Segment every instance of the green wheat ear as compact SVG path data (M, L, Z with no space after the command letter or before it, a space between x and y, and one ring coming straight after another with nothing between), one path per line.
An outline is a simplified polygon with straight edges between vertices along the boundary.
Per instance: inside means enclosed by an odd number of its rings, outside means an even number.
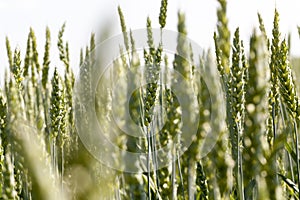
M59 31L58 36L58 40L57 45L59 52L59 56L60 60L64 63L66 70L67 73L70 73L70 68L69 57L68 42L64 43L63 37L65 30L66 24L64 23Z
M168 1L166 0L162 0L161 3L159 18L159 23L162 29L163 28L164 28L166 24L167 13L167 9Z
M83 50L81 47L80 52L80 57L79 62L79 66L80 68L83 64L84 60L83 52Z
M221 53L222 55L218 42L218 37L216 32L214 32L214 38L213 36L214 40L215 48L216 60L217 68L219 72L222 79L223 80L225 80L226 75L224 66L222 64L222 57Z
M271 89L269 92L269 110L270 116L268 120L268 127L267 133L269 142L272 142L271 141L275 135L276 131L274 125L276 123L271 123L276 121L276 119L275 119L278 114L279 108L279 94L278 77L278 73L277 69L280 65L279 61L280 51L280 41L279 20L279 14L276 9L275 11L273 24L272 37L272 43L270 47L271 49L271 60L269 65L270 71L270 77Z
M180 34L178 34L177 41L176 51L175 57L173 63L174 69L178 71L183 77L190 81L191 79L191 70L192 70L190 62L190 57L191 53L190 52L191 50L189 45L185 37L187 35L187 31L185 21L185 14L181 12L178 12L178 22L177 29Z
M13 59L12 52L9 39L8 38L7 36L6 38L6 49L8 58L9 66L11 69L13 65Z
M231 47L230 40L230 31L228 27L227 8L227 1L225 0L218 0L219 4L220 4L220 8L218 8L217 13L218 20L217 29L218 36L217 40L221 55L221 62L224 69L225 74L229 74L230 69L229 68L230 60L229 62L230 56L230 45Z
M278 104L278 75L276 70L279 66L279 58L278 60L280 53L280 40L279 21L279 14L276 9L275 12L274 20L273 24L274 26L272 31L273 39L272 37L271 54L271 61L270 65L271 75L271 80L270 80L272 84L271 97L271 102L275 104Z
M147 68L145 73L146 79L149 84L147 84L145 98L144 97L144 102L145 108L144 106L145 111L144 116L145 119L144 124L145 126L149 126L152 120L153 108L153 106L156 100L157 96L158 83L160 67L162 59L162 47L161 45L155 50L152 39L149 38L149 42L148 40L149 46L153 44L153 48L150 48L150 54L149 52L148 54L146 50L144 50L145 63ZM148 32L148 36L152 36L152 32Z
M34 31L31 27L30 30L30 34L32 45L31 43L32 47L31 45L32 49L32 60L35 67L35 69L38 75L40 74L40 70L39 57L37 49L37 45L36 38Z
M29 68L31 73L31 80L33 87L37 87L36 86L37 81L36 72L38 72L39 67L38 58L37 47L36 43L36 39L34 31L31 27L30 30L29 34L30 40L30 48L31 46L30 52L31 54L29 58L30 62Z
M60 131L59 129L60 125L60 121L63 116L60 116L63 114L61 113L62 107L62 100L63 102L62 96L61 79L57 71L57 68L55 68L53 76L51 83L52 85L52 89L50 103L50 109L51 129L51 136L52 138L56 138L58 135Z
M46 88L46 86L48 81L48 77L50 61L50 53L51 37L50 30L47 26L46 31L46 38L44 54L43 61L42 78L42 84L44 91Z
M288 63L288 50L287 45L285 40L281 43L280 52L280 56L281 60L280 64L277 69L278 73L278 78L280 82L280 94L283 98L289 112L293 119L299 117L299 113L297 113L298 105L298 98L295 87L291 69Z
M20 52L19 48L16 48L14 54L13 61L12 72L15 79L15 81L17 85L19 92L21 92L23 88L22 80L23 80L22 74L21 63Z
M151 21L150 17L147 17L147 21L146 25L147 29L147 42L150 49L150 52L151 56L154 56L155 52L154 51L154 44L153 37ZM152 62L151 60L150 62Z
M2 197L5 199L16 199L18 198L16 188L16 184L14 176L14 164L13 164L11 152L7 152L4 158L3 169L3 171L2 172L4 176L2 190Z
M24 64L23 68L24 68L23 72L23 76L26 77L28 76L29 72L29 68L31 64L32 51L31 46L31 39L30 34L29 32L27 39L26 56L25 54Z
M118 11L120 20L121 26L122 31L125 45L126 50L128 51L129 49L129 39L127 34L127 30L125 22L125 19L122 11L120 6L118 6Z
M260 14L261 13L257 13L259 22L259 28L263 36L267 43L268 49L270 44L270 42L267 36L266 30L265 27L264 22Z

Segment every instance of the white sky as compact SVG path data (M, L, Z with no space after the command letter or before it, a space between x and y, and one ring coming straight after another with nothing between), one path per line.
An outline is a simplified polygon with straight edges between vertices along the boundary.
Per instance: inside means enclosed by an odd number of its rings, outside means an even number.
M107 24L111 25L112 36L121 33L117 11L117 5L121 6L125 17L128 28L134 29L145 28L146 18L149 14L153 23L153 27L158 28L158 17L160 5L160 0L66 0L0 0L0 74L3 74L3 68L8 66L7 62L5 46L5 35L9 37L12 48L19 46L23 56L26 49L26 43L29 27L33 27L36 33L39 51L42 55L44 46L45 30L46 25L50 27L52 39L52 66L61 66L58 60L56 41L58 30L65 21L66 23L65 39L69 41L72 67L77 68L80 48L85 46L89 41L90 32L97 32ZM292 54L300 55L300 41L297 31L297 25L300 25L300 0L228 0L228 9L229 23L232 33L239 25L241 33L241 37L247 44L247 40L252 31L253 27L258 27L257 12L260 12L264 20L268 33L271 33L274 10L276 6L280 14L280 26L284 37L288 32L292 32ZM216 8L218 4L216 0L169 0L167 24L167 29L176 31L177 15L178 8L185 12L189 37L195 41L204 48L213 47L213 33L216 28Z

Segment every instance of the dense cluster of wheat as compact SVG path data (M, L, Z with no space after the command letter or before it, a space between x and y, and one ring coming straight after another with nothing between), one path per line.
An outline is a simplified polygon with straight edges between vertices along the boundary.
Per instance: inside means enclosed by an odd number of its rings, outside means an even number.
M35 32L31 28L28 37L25 58L21 58L20 49L12 50L8 37L6 43L9 69L5 73L3 88L0 93L0 199L202 199L300 199L299 187L300 183L299 146L298 130L300 117L299 99L295 74L289 54L290 39L282 36L279 26L279 13L275 9L272 38L268 38L262 17L258 14L259 30L254 29L250 39L250 47L244 46L239 34L239 28L232 34L228 27L228 19L226 14L227 0L219 0L217 31L214 35L215 49L214 55L209 51L200 56L200 66L196 64L191 45L184 38L187 34L184 13L178 13L178 26L177 51L173 57L164 52L164 40L157 45L154 41L150 17L146 22L148 45L141 56L137 51L133 35L126 27L124 16L120 7L118 9L124 41L124 47L120 47L120 57L113 61L112 76L108 76L106 82L111 83L122 78L129 68L132 73L120 86L129 94L113 96L111 84L98 85L95 94L95 108L98 120L107 136L121 149L131 152L148 152L146 165L142 166L140 160L131 160L129 165L135 165L137 173L129 173L116 171L98 162L85 148L78 136L75 126L74 108L77 102L73 94L75 80L69 59L69 46L63 37L65 25L59 31L57 45L63 71L55 69L51 75L50 47L51 43L50 30L46 28L46 40L42 60L37 48ZM95 53L95 34L91 34L90 45L80 52L81 78L86 85L80 85L86 92L84 102L91 102L92 85L89 81L93 72L91 68L97 61ZM118 128L111 127L113 115L112 107L113 97L118 99L117 113L121 119L125 114L124 106L129 106L130 115L136 124L141 127L144 137L136 138L118 129L118 138L109 134ZM171 73L164 73L168 67L181 74L190 90L183 88L176 91L188 97L195 97L198 106L193 104L191 98L186 102L180 102L172 90L180 80ZM217 132L216 143L206 156L201 156L206 150L202 148L212 129ZM182 155L181 146L188 131L183 125L188 126L195 126L196 133L191 138L191 144ZM161 30L166 26L168 0L161 0L159 22ZM162 162L156 151L163 147L170 159L168 166L159 169L158 163ZM226 107L226 120L223 124L221 115L212 115L221 109L224 100ZM135 74L139 74L148 84L131 92L138 84ZM128 164L122 160L122 155L112 155L119 166ZM183 113L191 122L184 122L182 117ZM192 122L196 115L199 119L196 125ZM166 110L162 111L155 110L157 105ZM216 64L218 71L214 72L212 67ZM130 123L126 117L122 123ZM139 69L142 62L146 67ZM206 72L201 75L195 71ZM218 91L220 84L223 92ZM245 54L245 49L249 49L249 53Z

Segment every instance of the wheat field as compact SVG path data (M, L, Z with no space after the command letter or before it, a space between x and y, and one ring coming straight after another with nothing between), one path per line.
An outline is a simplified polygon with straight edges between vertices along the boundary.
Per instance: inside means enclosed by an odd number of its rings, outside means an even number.
M21 49L11 47L9 37L5 40L9 67L5 72L4 80L0 92L0 199L47 199L51 200L78 199L151 199L172 200L195 199L199 200L212 199L300 199L299 187L300 183L299 146L300 105L298 93L299 59L290 55L291 40L288 33L280 32L280 13L275 9L271 38L266 31L263 19L258 13L259 27L254 27L250 39L250 46L245 46L238 27L234 30L228 29L227 0L218 0L216 32L211 37L215 45L213 49L203 51L201 55L194 55L195 50L186 38L188 34L184 13L178 11L178 22L176 38L176 51L172 54L166 51L167 42L163 38L167 21L168 1L162 0L157 19L145 19L146 47L142 50L136 47L135 32L126 26L126 15L119 6L118 11L122 33L122 45L116 47L120 57L109 60L111 67L98 83L93 80L99 69L94 67L105 61L106 54L100 56L96 53L99 48L95 34L91 34L88 45L80 50L79 74L74 74L74 68L70 64L69 45L64 37L65 23L59 31L57 44L52 44L53 33L46 27L44 51L38 53L35 32L31 27L28 36L25 57L21 58ZM94 125L91 121L101 124L103 136L113 142L119 151L112 151L92 136ZM58 46L60 65L55 68L50 59L50 45ZM99 161L97 154L108 154L107 163ZM160 30L152 29L152 20L159 20ZM131 159L121 152L132 152L140 155ZM127 132L120 127L131 123L135 126ZM137 137L134 127L138 127L139 132L144 137ZM156 42L157 32L161 41ZM115 84L118 88L118 92L114 92ZM87 114L91 109L95 114Z

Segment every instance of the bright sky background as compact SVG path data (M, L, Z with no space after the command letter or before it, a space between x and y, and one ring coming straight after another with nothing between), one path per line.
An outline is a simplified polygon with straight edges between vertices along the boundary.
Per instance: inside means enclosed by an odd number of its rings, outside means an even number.
M110 25L111 31L111 36L121 33L118 19L117 6L121 6L125 17L128 28L134 29L145 28L146 18L149 14L153 23L153 27L158 28L158 17L160 5L160 0L61 0L0 0L0 74L3 74L3 68L8 66L7 62L5 46L5 36L9 37L12 48L19 46L23 56L26 49L26 43L29 27L33 27L36 33L39 51L42 55L45 38L45 30L46 26L50 26L52 41L52 45L51 49L52 53L52 66L61 66L58 60L56 42L58 31L62 24L66 21L66 25L65 39L69 41L72 67L77 69L80 48L85 46L89 41L90 32L98 32L107 25ZM241 33L241 37L248 45L247 40L252 31L253 27L258 27L257 12L260 12L264 20L268 33L271 33L273 17L275 6L279 10L280 16L280 25L283 36L287 36L287 32L292 32L292 54L300 55L300 41L297 31L297 25L300 25L300 0L228 0L228 7L229 25L233 32L239 25ZM167 24L167 29L176 31L177 13L179 9L186 13L187 26L189 37L195 41L204 48L213 47L213 33L216 28L216 9L218 4L216 0L169 0Z

